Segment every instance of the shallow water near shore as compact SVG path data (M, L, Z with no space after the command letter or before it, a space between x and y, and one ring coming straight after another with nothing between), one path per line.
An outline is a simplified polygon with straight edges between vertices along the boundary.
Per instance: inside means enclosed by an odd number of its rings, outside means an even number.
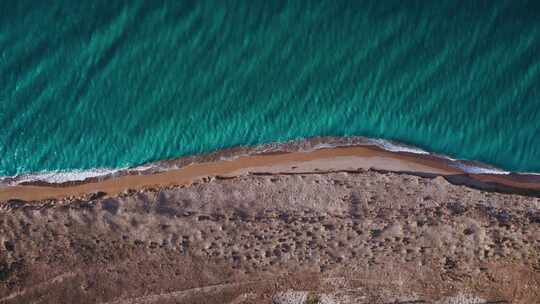
M0 163L0 177L39 172L89 173L136 166L164 159L209 152L229 147L286 141L314 136L347 136L358 135L399 141L429 152L488 163L509 171L540 172L540 41L539 4L533 1L439 2L355 1L290 2L132 1L128 3L104 1L80 2L60 1L53 5L31 1L6 1L0 4Z

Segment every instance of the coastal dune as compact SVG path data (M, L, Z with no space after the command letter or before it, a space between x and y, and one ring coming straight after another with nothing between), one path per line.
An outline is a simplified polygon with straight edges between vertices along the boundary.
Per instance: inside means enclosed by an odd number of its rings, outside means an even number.
M201 180L186 186L163 186L123 192L117 195L97 194L72 198L33 201L9 200L0 204L0 302L5 303L126 303L438 303L535 303L540 297L540 201L536 197L488 192L451 184L443 176L427 177L371 170L340 172L315 172L238 174L239 168L215 173L235 173L227 177ZM310 161L296 163L290 158L290 170L305 170ZM339 158L333 160L332 165L342 162ZM358 159L343 155L347 161Z

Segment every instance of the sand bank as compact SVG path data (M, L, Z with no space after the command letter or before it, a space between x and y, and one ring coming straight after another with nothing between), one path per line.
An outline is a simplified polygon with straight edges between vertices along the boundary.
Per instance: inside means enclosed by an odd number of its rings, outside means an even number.
M102 181L90 181L76 184L52 185L25 185L7 186L0 188L0 201L12 199L37 200L75 196L101 191L113 196L128 189L136 190L153 187L188 185L204 178L221 177L231 177L248 174L259 174L263 173L274 174L282 173L286 174L368 170L377 170L408 173L431 176L441 176L450 177L449 181L456 183L511 191L516 190L531 191L535 192L540 189L540 178L532 176L522 176L491 174L468 174L445 159L431 155L424 155L405 152L391 152L375 146L351 146L345 147L323 148L311 151L281 152L264 153L246 156L241 156L226 160L217 160L198 163L192 163L180 168L152 174L130 175L110 178Z

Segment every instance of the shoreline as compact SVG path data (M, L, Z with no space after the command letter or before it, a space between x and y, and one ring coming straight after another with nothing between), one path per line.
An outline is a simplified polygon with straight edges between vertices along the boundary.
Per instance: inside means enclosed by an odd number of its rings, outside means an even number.
M479 173L536 175L536 173L514 172L505 171L494 166L480 161L456 159L446 155L427 151L417 147L391 140L358 136L335 137L326 136L322 137L312 137L282 142L274 142L249 146L243 145L220 149L205 153L161 159L127 167L110 168L106 167L52 171L29 172L10 176L0 176L0 186L13 185L32 185L65 186L100 181L121 176L130 175L151 174L180 168L194 163L211 162L222 160L230 160L242 156L249 156L253 155L294 152L308 152L324 148L336 148L356 146L363 146L376 147L389 152L406 152L414 155L429 156L445 163L450 163L453 167L457 167L468 173Z
M368 170L402 173L430 177L442 176L450 182L483 190L536 196L540 196L540 176L528 174L518 174L514 173L502 174L468 173L457 165L478 164L464 161L457 162L448 158L428 153L417 153L407 146L401 151L393 151L367 142L365 137L353 138L317 138L274 145L263 145L250 148L241 147L223 150L208 154L181 158L156 162L158 168L140 171L129 169L116 176L112 175L62 183L33 182L10 186L0 186L0 201L15 199L30 201L76 197L98 192L103 192L110 196L117 195L127 190L139 190L158 187L185 186L211 178L232 178L249 174L300 174L334 172L358 172ZM167 169L159 171L159 167Z

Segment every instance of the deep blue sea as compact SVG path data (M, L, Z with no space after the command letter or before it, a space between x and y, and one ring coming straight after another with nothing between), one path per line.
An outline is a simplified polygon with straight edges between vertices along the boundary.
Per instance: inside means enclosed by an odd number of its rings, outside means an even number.
M540 1L412 1L299 1L100 1L65 1L6 0L0 2L0 177L29 173L129 167L167 158L204 153L227 147L284 141L314 136L363 136L394 140L459 159L478 160L511 171L540 172Z

